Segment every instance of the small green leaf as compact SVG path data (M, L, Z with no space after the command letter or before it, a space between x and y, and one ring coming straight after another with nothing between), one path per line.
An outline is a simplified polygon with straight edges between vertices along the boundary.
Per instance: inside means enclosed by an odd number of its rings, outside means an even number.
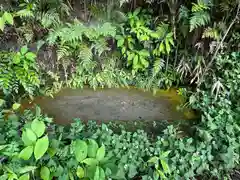
M3 16L4 20L10 24L11 25L13 25L13 16L10 14L12 13L4 12Z
M158 162L159 158L155 156L153 157L152 157L147 161L150 163L154 163L154 164Z
M20 158L25 159L23 160L27 160L32 156L33 152L33 146L29 146L25 148L20 152L19 157Z
M1 99L0 100L0 107L4 105L3 104L5 103L5 100Z
M50 178L50 171L48 167L44 166L43 168L42 166L40 173L40 177L44 180L49 180Z
M3 31L4 29L5 24L5 20L4 19L0 17L0 30Z
M20 109L18 108L22 105L18 103L14 103L12 106L12 109L15 110Z
M49 146L49 142L48 137L47 135L37 140L34 150L34 155L36 159L37 160L41 158L46 152Z
M30 178L29 174L25 174L21 176L20 176L18 180L29 180Z
M96 158L99 162L100 161L104 158L105 154L105 147L103 144L97 151Z
M75 158L76 156L77 161L81 162L82 161L87 157L88 147L86 142L81 140L77 140L76 139L74 148Z
M26 135L29 140L34 143L35 141L36 143L37 138L35 134L31 129L27 128L26 129Z
M80 179L83 178L84 178L85 173L83 168L82 167L78 167L77 170L76 175L77 173L77 175Z
M104 170L100 167L99 168L99 180L105 180L106 178Z
M117 47L122 47L124 43L124 38L122 38L118 40L117 43Z
M96 154L99 147L98 146L97 142L95 140L91 139L89 139L88 142L88 157L92 158L96 157Z
M33 60L31 61L35 60L36 56L37 55L31 52L27 52L25 55L25 57L29 60Z
M21 169L19 172L21 174L27 173L28 172L33 171L38 168L35 166L26 166L22 168Z
M20 51L22 55L25 55L26 54L28 50L27 46L23 46Z
M87 158L83 160L82 163L84 163L88 165L89 166L95 166L99 164L97 163L99 163L97 159L91 158Z
M161 160L161 164L163 168L164 172L165 173L169 173L170 169L169 171L169 167L165 160L162 160L161 158L160 162Z
M98 166L97 165L96 170L94 174L94 180L100 180L99 176L100 178L100 171Z
M31 141L28 137L26 131L23 131L22 136L22 140L26 146L29 146L33 144L34 142Z
M31 124L31 128L35 133L38 137L40 137L44 134L46 126L45 128L45 126L44 122L37 120L39 119L34 119L32 123Z

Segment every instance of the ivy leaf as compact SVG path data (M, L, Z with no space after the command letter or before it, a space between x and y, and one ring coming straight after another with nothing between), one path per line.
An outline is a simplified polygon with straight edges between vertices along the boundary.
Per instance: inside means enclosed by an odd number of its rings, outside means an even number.
M41 158L46 152L49 146L49 142L48 137L47 135L37 140L34 150L34 155L36 159L37 160Z
M95 140L91 139L89 139L88 142L88 157L92 158L96 157L96 154L99 147L98 146L97 142Z
M99 163L97 159L91 158L87 158L83 160L82 163L84 163L88 165L89 166L95 166Z
M40 137L44 134L46 126L45 128L45 126L44 122L37 120L39 119L34 119L32 123L31 124L31 129L35 132L38 137Z
M76 140L75 143L74 150L75 156L77 160L78 161L80 162L84 160L87 156L88 150L88 146L86 142L81 140Z
M26 166L22 168L21 169L19 172L21 174L27 173L28 172L33 171L38 168L35 166Z
M3 31L4 29L5 24L5 20L4 19L0 17L0 30Z
M11 13L5 12L4 12L3 16L4 20L10 24L11 25L13 25L13 17Z
M33 146L29 146L25 148L20 152L19 157L20 158L24 159L25 160L30 160L28 159L32 156L33 152Z
M44 166L43 168L42 166L40 173L40 177L44 180L49 180L50 178L50 171L48 167Z
M82 167L78 167L77 170L76 175L77 173L77 175L80 179L83 178L84 178L85 172L84 174L84 169Z
M12 106L12 109L15 110L20 109L18 108L22 105L18 103L14 103Z
M20 176L18 180L29 180L30 178L29 174L25 174L21 176Z
M26 135L29 140L33 143L36 142L37 138L35 134L31 129L27 128L26 129Z
M100 161L104 158L105 154L105 147L103 144L97 151L96 158L99 162Z

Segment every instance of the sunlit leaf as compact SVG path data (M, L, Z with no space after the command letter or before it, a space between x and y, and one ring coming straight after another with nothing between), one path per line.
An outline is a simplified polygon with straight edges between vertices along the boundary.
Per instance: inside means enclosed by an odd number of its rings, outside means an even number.
M33 152L33 146L29 146L25 148L20 152L19 157L20 158L25 159L23 160L27 160L32 156Z
M87 156L88 150L88 146L86 142L81 140L77 140L75 141L74 150L75 156L77 160L78 161L80 162L84 160Z
M31 124L31 128L38 137L40 137L44 134L46 126L45 128L45 126L44 122L40 121L39 121L37 118L33 120Z
M104 143L97 151L96 158L99 162L100 161L104 158L105 154L105 148Z
M34 150L34 155L36 160L40 159L46 152L49 146L49 142L48 137L47 135L37 140Z
M50 178L50 171L48 167L44 166L43 168L42 166L40 173L40 177L44 180L49 180Z
M98 149L98 145L96 141L92 139L89 139L88 142L88 157L92 158L96 157L96 154Z

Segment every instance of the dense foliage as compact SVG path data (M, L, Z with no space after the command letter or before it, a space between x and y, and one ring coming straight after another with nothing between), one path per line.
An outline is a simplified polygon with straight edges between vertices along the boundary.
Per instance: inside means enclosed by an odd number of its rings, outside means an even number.
M145 180L210 178L229 179L234 175L239 175L240 161L240 47L239 45L240 33L239 19L240 4L239 0L221 0L217 1L201 0L184 2L176 0L163 1L153 0L138 1L124 0L115 1L111 0L94 1L36 0L20 0L18 1L5 1L0 7L0 40L2 45L0 55L0 88L1 92L0 107L0 179L18 180L39 179L46 180L51 179L88 179L93 180L116 179L141 179ZM177 127L170 125L157 137L151 137L143 131L128 132L122 127L119 133L112 131L110 126L105 124L98 125L92 121L85 125L78 119L69 127L63 127L52 123L52 119L42 114L40 108L36 107L36 112L28 111L20 113L19 108L21 98L26 95L32 98L39 93L52 96L64 87L83 88L85 84L93 88L102 87L115 87L133 85L148 90L155 90L159 88L186 87L179 89L179 93L187 100L184 105L196 110L201 113L200 118L191 129L191 134L183 135Z

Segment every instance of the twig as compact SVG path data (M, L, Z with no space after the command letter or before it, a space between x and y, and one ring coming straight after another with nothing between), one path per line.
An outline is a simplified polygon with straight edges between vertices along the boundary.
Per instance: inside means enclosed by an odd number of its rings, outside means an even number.
M211 60L207 65L203 73L200 81L199 82L198 87L200 86L204 78L204 77L212 64L216 57L220 48L222 45L230 30L238 18L238 16L240 9L240 0L239 1L238 6L235 18L232 21L223 37L221 41L217 47L217 48Z

